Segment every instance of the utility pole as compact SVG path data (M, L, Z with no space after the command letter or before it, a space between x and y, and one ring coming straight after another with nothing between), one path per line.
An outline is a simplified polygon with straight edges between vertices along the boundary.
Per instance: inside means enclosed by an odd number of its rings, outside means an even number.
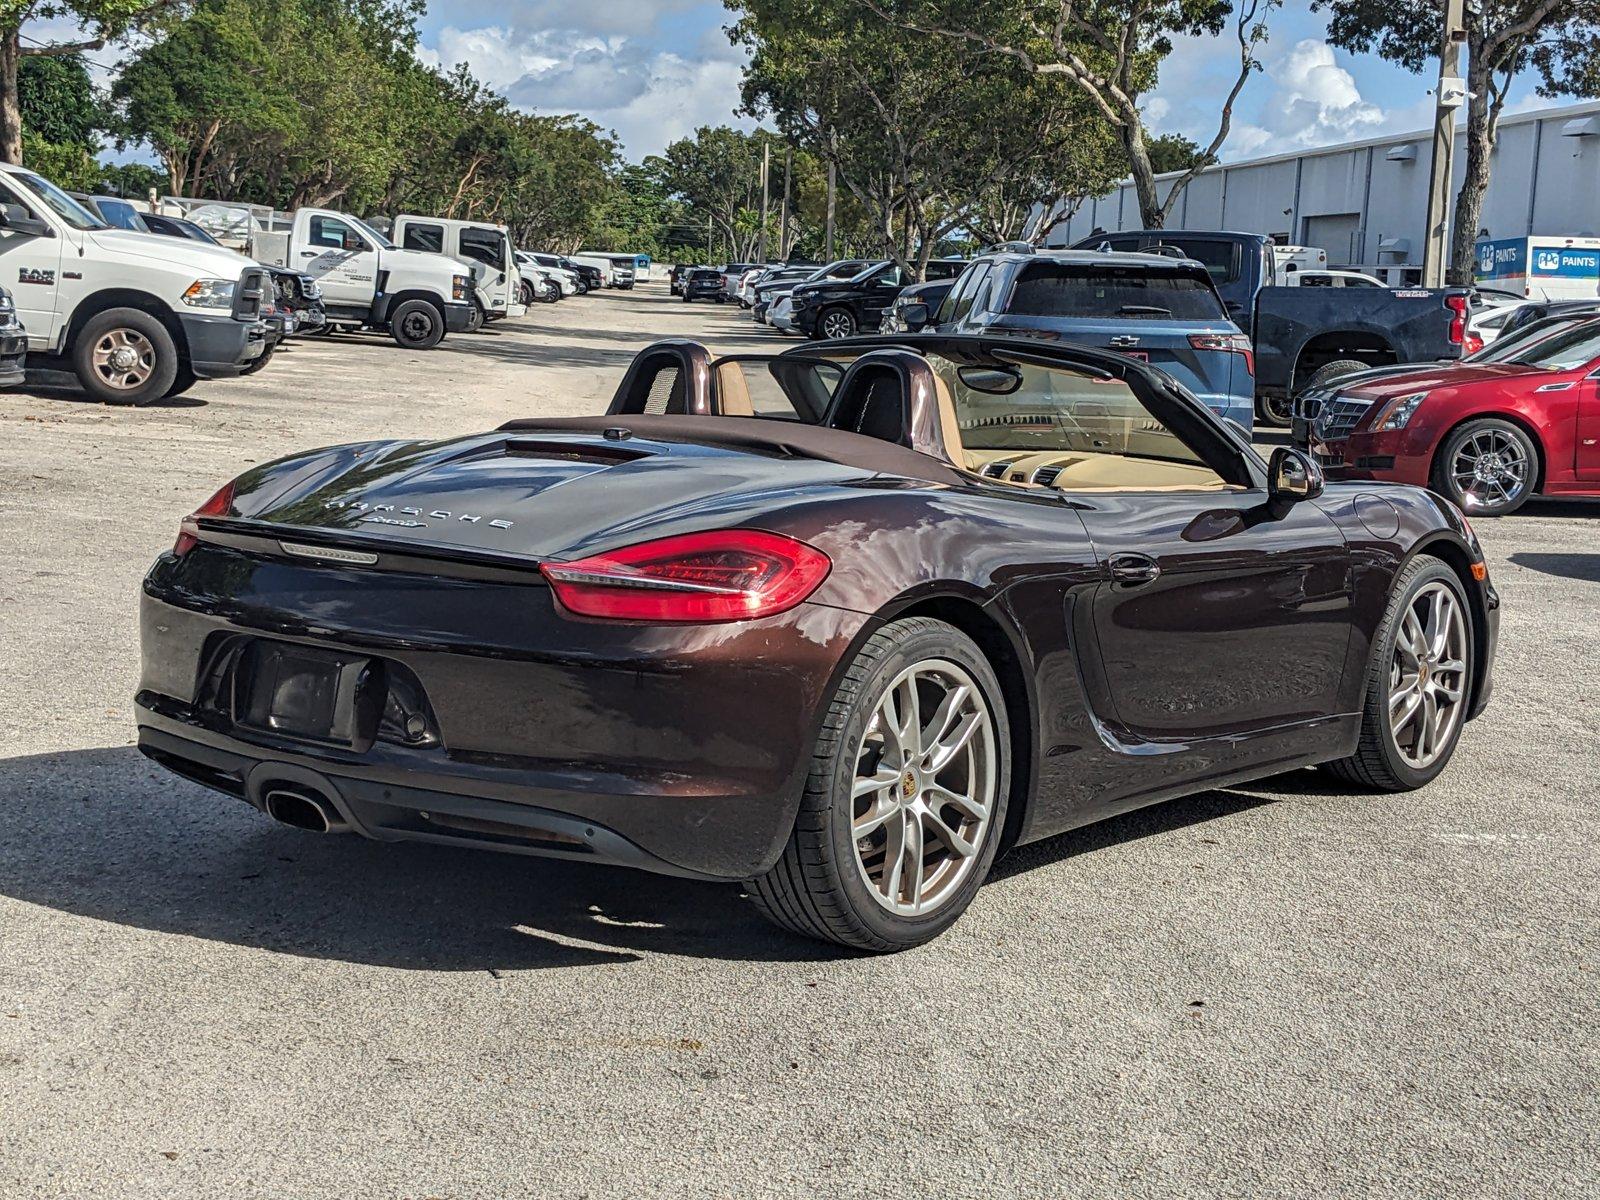
M1444 23L1442 33L1424 247L1422 283L1425 288L1438 288L1444 285L1449 243L1449 208L1454 158L1456 111L1466 99L1465 85L1461 75L1461 48L1467 38L1464 23L1464 0L1442 0Z
M713 218L708 212L707 245L707 264L710 265L714 260L713 248L714 228L714 223Z
M779 258L787 261L789 254L789 224L792 164L792 146L786 146L784 169L784 187L780 212L780 227Z
M836 170L834 162L830 159L827 166L826 181L825 251L824 260L831 263L835 257L835 216L836 194Z
M770 143L764 140L762 161L760 173L760 186L761 190L759 214L760 222L756 260L763 264L767 262L767 246L770 162Z

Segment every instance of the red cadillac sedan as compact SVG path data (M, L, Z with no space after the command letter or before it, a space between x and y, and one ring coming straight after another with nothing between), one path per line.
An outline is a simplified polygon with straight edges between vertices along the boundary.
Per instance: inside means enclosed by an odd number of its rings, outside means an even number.
M1472 515L1497 516L1513 512L1535 494L1600 496L1600 318L1540 322L1462 361L1380 369L1344 377L1298 399L1295 433L1317 456L1330 478L1382 480L1428 486Z

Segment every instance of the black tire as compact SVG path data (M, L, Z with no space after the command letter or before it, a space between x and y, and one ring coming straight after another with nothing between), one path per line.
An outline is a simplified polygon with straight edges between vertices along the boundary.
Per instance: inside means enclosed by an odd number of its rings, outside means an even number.
M960 918L987 876L1004 831L1009 790L1009 725L1000 684L982 650L962 632L945 622L919 617L892 622L868 639L846 671L825 712L795 826L778 862L768 873L746 885L753 902L768 919L791 932L864 951L894 952L925 944ZM964 874L957 875L931 912L913 916L892 912L879 900L857 855L852 794L860 750L878 704L891 684L909 667L935 660L957 666L975 686L989 713L994 791L988 818Z
M403 301L390 315L389 326L391 335L396 343L404 348L415 350L433 349L443 340L446 330L443 314L429 301L418 299Z
M162 322L150 314L134 308L112 308L91 317L77 333L71 353L72 368L84 390L104 403L143 406L167 396L177 379L182 362L174 340ZM125 369L119 369L117 363L127 363ZM116 380L131 380L127 385Z
M471 307L467 326L465 332L472 334L478 333L482 331L486 322L486 315L480 305L475 300Z
M857 331L857 323L855 315L848 308L836 306L819 313L816 326L818 338L822 340L838 340L853 336Z
M277 347L273 345L266 348L260 356L243 369L241 375L253 375L264 369L275 353Z
M1460 579L1448 565L1430 556L1422 556L1409 562L1396 577L1387 611L1374 636L1372 655L1366 670L1360 736L1354 755L1322 764L1322 769L1345 783L1378 791L1393 792L1413 790L1427 784L1445 768L1458 745L1470 699L1475 660L1474 616ZM1459 702L1460 710L1440 754L1425 768L1416 767L1404 760L1388 720L1396 646L1406 613L1421 591L1440 583L1454 595L1465 625Z
M1515 512L1536 493L1540 460L1539 447L1525 430L1510 421L1486 418L1467 422L1448 434L1436 451L1429 485L1438 493L1447 497L1471 516L1499 517ZM1462 476L1463 459L1472 459L1474 475L1470 478ZM1477 477L1480 469L1486 474L1484 478Z
M171 398L183 394L192 388L197 381L197 377L187 363L180 363L174 381L165 394L164 398Z
M533 287L527 280L523 280L520 285L519 292L520 303L525 307L531 307L535 300L535 296Z
M1319 388L1345 375L1369 369L1371 364L1355 360L1336 360L1325 364L1312 374L1296 391L1296 396L1313 389ZM1289 427L1292 420L1292 398L1285 396L1261 397L1257 405L1257 414L1265 424L1281 428Z

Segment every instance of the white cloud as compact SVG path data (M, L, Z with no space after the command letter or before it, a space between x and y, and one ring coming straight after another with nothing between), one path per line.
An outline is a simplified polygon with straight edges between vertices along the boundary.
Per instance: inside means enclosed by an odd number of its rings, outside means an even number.
M1296 42L1284 59L1266 65L1266 73L1277 86L1262 106L1262 126L1283 148L1316 146L1371 136L1385 123L1386 115L1379 106L1363 99L1350 73L1336 63L1332 48L1321 39L1309 38Z
M446 68L464 61L478 78L503 92L516 107L548 113L576 112L617 133L630 159L654 153L703 124L752 127L749 118L735 118L744 55L719 38L702 38L689 57L610 30L619 23L608 17L591 29L568 28L575 18L568 12L561 27L529 29L490 25L473 28L444 27L419 54L423 61Z

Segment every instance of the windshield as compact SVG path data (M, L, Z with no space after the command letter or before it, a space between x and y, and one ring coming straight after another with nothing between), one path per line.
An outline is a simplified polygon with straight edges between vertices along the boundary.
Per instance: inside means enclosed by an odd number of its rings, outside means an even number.
M1102 319L1110 317L1220 321L1226 320L1226 312L1211 286L1194 275L1144 266L1126 267L1039 262L1027 264L1017 279L1008 308L1012 315Z
M861 282L865 280L880 268L887 265L887 260L871 263L854 275L849 278L848 282L853 283Z
M169 218L173 224L181 229L185 236L216 246L221 247L222 243L215 238L211 233L192 222Z
M1504 334L1474 354L1465 357L1462 361L1476 363L1490 363L1505 362L1534 343L1570 326L1579 320L1592 319L1592 315L1580 316L1559 316L1545 317Z
M11 178L22 183L27 187L62 220L71 228L79 230L91 230L106 229L111 227L51 182L32 172L23 171L10 173Z
M1498 361L1518 365L1531 366L1553 371L1571 371L1584 366L1600 356L1600 321L1586 321L1518 346Z
M358 218L350 214L340 214L374 243L384 249L395 249L395 243Z

